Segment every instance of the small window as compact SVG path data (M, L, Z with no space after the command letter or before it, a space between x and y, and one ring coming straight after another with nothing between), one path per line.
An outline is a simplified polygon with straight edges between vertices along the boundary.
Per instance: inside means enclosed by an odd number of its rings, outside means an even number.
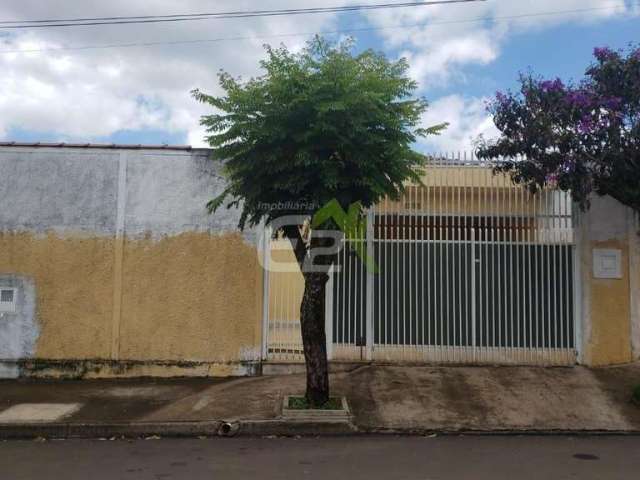
M0 313L11 312L16 312L16 290L12 288L0 288Z

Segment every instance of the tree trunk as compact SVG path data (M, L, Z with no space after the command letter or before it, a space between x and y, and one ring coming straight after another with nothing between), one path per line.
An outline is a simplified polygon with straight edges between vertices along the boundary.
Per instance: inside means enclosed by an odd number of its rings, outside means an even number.
M300 228L296 225L288 225L283 228L286 237L291 241L293 250L303 275L305 286L300 311L301 331L305 358L306 374L306 398L309 404L314 407L320 407L329 400L329 390L328 363L326 345L325 318L325 296L326 284L329 278L328 271L335 259L335 255L325 255L316 260L316 266L324 267L319 271L307 271L305 264L308 254L316 247L331 246L331 238L312 237L307 246L302 238Z
M325 292L328 274L320 272L309 272L304 274L305 285L301 308L301 330L304 350L306 369L306 398L310 405L318 407L327 402L329 398L328 359L327 358L325 323Z

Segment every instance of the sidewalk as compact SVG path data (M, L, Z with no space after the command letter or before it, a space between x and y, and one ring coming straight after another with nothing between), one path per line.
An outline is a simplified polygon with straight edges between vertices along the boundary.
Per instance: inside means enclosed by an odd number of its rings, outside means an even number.
M615 432L640 433L640 409L629 401L633 385L640 383L640 363L626 366L597 369L583 368L383 366L362 366L347 372L332 374L333 395L346 395L354 416L353 423L358 432L394 432L407 433L442 432ZM37 436L186 435L216 435L224 421L239 425L239 433L262 434L348 433L312 424L293 425L278 418L283 395L304 392L304 375L282 375L231 379L119 380L85 381L0 381L0 438Z

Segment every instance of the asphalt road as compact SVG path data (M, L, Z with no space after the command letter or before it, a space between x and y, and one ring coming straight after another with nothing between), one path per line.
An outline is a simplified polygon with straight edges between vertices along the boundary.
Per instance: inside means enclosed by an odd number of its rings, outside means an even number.
M287 438L249 439L245 438L192 440L168 439L97 441L8 441L0 443L0 480L42 479L89 480L116 479L226 479L310 479L337 480L416 479L425 480L448 479L581 479L640 479L640 437L595 437L465 436L426 437L359 437L291 439Z

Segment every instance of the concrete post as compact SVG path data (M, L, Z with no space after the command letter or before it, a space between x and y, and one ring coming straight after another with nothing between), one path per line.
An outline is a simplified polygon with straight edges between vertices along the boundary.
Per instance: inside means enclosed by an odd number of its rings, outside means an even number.
M630 281L630 296L631 332L632 354L634 360L640 360L640 216L629 209L629 242L630 252L629 259Z
M637 302L632 306L632 286L637 287L638 273L633 271L637 254L630 237L633 217L629 209L610 197L595 197L592 202L591 208L582 215L578 231L581 237L578 243L581 278L580 293L581 329L581 359L583 363L594 366L625 363L632 361L632 317L637 314Z

